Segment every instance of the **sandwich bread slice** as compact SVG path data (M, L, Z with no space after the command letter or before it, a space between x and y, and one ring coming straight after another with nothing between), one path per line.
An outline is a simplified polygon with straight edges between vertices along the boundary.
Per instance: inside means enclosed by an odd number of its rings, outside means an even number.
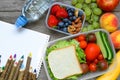
M82 70L80 66L80 62L78 60L76 53L75 46L73 45L70 46L54 50L49 53L48 58L48 63L51 70L55 78L56 77L58 79L64 79L73 75L81 74L82 72Z

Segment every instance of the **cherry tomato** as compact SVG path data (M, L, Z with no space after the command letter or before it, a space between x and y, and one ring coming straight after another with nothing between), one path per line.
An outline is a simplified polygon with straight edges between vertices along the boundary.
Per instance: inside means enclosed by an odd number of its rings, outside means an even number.
M88 67L87 63L82 63L81 66L83 73L87 73L89 71L89 67Z
M91 33L87 35L87 38L88 42L96 42L96 37L94 33Z
M92 61L97 58L100 52L100 49L98 45L94 43L88 43L86 49L85 50L86 58L88 61Z
M108 67L108 62L105 60L101 60L101 62L100 60L98 64L101 70L106 70Z
M80 41L80 46L83 50L84 49L87 47L87 43L84 39L83 41Z
M97 67L95 63L91 63L89 66L89 70L93 72L95 72L97 69Z
M98 60L103 60L104 58L102 54L99 54L98 56Z
M95 59L94 62L96 65L98 63L98 59Z
M81 41L86 39L85 35L83 34L82 34L78 36L78 40Z

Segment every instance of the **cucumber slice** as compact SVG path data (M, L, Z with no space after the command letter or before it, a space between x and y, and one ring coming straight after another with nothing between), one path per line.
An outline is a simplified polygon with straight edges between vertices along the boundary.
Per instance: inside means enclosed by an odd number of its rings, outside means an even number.
M103 42L102 37L100 34L100 32L95 32L96 37L97 41L97 43L99 46L103 55L106 60L108 56L107 51L105 47Z
M105 46L108 53L108 57L107 58L108 60L112 60L113 58L113 52L108 39L107 37L108 37L106 33L101 32L102 38L104 43L104 47Z

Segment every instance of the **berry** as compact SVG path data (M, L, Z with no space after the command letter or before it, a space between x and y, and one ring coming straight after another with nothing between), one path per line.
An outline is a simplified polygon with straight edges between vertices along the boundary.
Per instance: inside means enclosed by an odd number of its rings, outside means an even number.
M73 21L73 17L69 17L70 21Z
M68 27L69 23L65 23L65 27Z
M64 28L64 21L63 23L62 21L58 23L58 26L62 28L63 26Z
M76 20L76 16L73 16L73 20Z
M58 20L57 19L54 15L50 15L48 19L48 24L50 27L54 27L58 24Z
M63 21L64 22L68 22L70 20L68 18L64 18Z
M82 11L79 11L78 14L79 17L82 17L83 13Z
M69 12L68 14L70 17L74 15L72 12Z
M59 18L67 18L68 16L68 14L65 8L63 8L59 9L56 13L56 17Z
M68 31L66 27L64 27L63 30L65 32L67 32Z
M60 5L56 4L57 5L52 6L51 11L52 14L56 14L57 11L61 8Z
M69 20L68 23L70 25L73 23Z

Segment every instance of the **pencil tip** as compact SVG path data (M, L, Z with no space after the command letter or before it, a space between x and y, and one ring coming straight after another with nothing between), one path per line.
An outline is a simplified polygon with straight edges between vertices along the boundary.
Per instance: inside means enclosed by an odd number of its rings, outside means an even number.
M24 55L22 55L21 59L25 58L24 57Z
M37 72L35 68L34 71L35 74Z
M14 58L16 58L16 54L14 54Z
M32 57L32 53L30 51L29 56L30 57Z
M12 59L12 55L11 54L9 58Z

